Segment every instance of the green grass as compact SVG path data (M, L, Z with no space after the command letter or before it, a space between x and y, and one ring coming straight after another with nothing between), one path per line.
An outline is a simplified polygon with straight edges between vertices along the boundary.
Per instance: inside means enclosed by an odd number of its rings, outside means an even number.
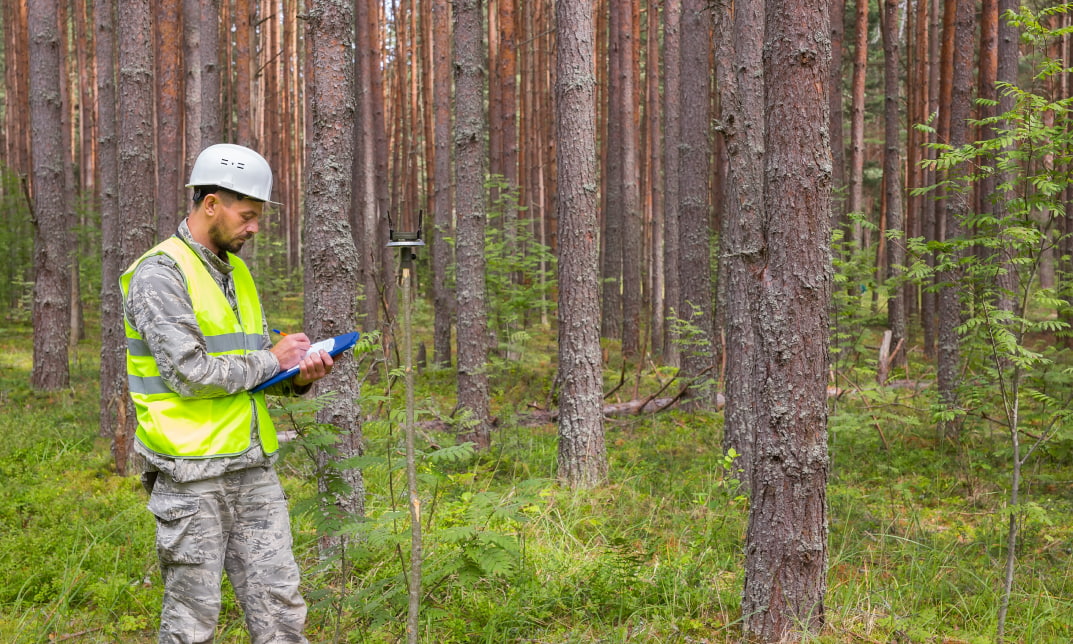
M613 481L602 490L574 492L555 486L556 428L527 422L529 405L545 406L552 376L553 343L545 333L534 333L520 362L496 366L493 407L500 420L490 452L421 469L427 540L422 642L733 642L738 637L747 501L738 496L721 465L721 414L678 412L611 420L605 429ZM894 393L880 401L844 396L831 420L830 537L826 627L818 642L992 642L1004 559L1006 471L1002 432L970 431L957 449L936 443L925 394ZM107 440L97 437L97 349L93 340L81 344L72 359L72 388L51 395L28 389L32 339L28 329L10 324L0 336L0 604L0 642L54 641L152 643L161 593L153 546L153 526L138 480L114 475ZM296 551L303 565L311 641L398 642L405 620L405 589L399 552L408 553L400 430L374 418L365 424L368 456L365 540L350 552L351 571L344 577L335 562L318 562L314 515L295 511ZM1032 462L1026 483L1037 509L1022 531L1014 595L1007 624L1008 641L1037 643L1073 641L1073 580L1069 545L1073 540L1073 496L1067 451L1055 449ZM451 370L425 370L417 379L417 398L428 418L448 416L453 405ZM291 450L279 467L295 507L306 507L316 491L311 464L301 450ZM218 643L247 642L234 596L226 590ZM454 444L452 436L427 428L418 438L423 452ZM658 386L646 369L641 395ZM609 389L620 377L615 363L606 374ZM619 391L628 398L632 381Z

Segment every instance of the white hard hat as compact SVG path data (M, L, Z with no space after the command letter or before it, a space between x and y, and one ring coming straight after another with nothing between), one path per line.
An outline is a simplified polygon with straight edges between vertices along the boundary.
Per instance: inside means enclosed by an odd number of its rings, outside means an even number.
M209 146L200 153L193 166L187 187L208 186L217 186L260 201L270 202L273 179L271 168L266 159L254 150L239 145L223 143Z

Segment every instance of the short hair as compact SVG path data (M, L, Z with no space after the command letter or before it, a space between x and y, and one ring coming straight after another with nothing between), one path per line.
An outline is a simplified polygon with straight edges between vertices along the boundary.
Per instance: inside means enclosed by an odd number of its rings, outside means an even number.
M229 196L234 199L239 200L245 199L256 202L260 202L260 200L239 193L229 189L213 185L205 186L193 186L193 203L194 207L198 207L207 196L211 194L222 193Z

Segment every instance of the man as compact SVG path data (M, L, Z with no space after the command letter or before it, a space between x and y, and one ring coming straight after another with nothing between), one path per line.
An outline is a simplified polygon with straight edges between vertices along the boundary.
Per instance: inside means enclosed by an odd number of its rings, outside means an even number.
M299 571L293 555L287 502L274 468L279 443L261 392L254 394L248 391L280 371L299 365L298 375L266 390L276 395L300 394L332 370L333 360L326 352L309 353L310 341L303 333L287 334L273 347L254 283L244 262L235 255L258 230L260 214L271 196L272 172L266 160L252 149L222 143L203 150L193 166L188 187L194 189L194 207L175 234L144 254L121 277L125 311L128 379L139 422L134 449L149 463L142 480L150 492L148 507L157 519L156 547L165 587L159 639L160 643L212 642L220 608L222 572L226 571L244 612L253 643L308 642L302 634L307 609L299 591Z

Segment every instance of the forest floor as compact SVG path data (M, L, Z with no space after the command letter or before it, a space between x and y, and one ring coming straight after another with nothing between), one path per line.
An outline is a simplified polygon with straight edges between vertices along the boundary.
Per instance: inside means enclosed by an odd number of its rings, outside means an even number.
M550 334L532 334L518 360L497 360L492 367L493 405L498 421L490 451L475 455L455 446L448 419L453 405L453 371L426 369L415 379L420 418L426 421L418 435L426 539L420 642L734 642L738 637L748 499L740 494L721 445L722 413L678 411L611 417L605 425L611 481L604 489L572 492L555 485L556 427L537 411L548 411L555 351ZM862 388L830 399L829 549L825 629L815 642L980 643L994 641L1003 581L1010 472L1008 438L998 427L967 430L956 444L937 438L928 389L888 388L878 392ZM9 323L0 335L0 642L74 642L145 643L154 641L162 590L153 547L153 524L137 476L116 476L107 440L98 436L98 344L85 340L73 351L71 388L57 393L31 391L32 336L28 325ZM386 380L366 385L378 395L364 400L366 455L361 462L366 490L365 519L342 524L353 538L346 558L319 556L315 461L308 456L317 438L301 404L280 417L281 428L296 431L279 467L292 502L297 554L303 567L311 642L391 642L405 640L408 535L401 430L385 410L400 411L401 387ZM1014 589L1006 625L1007 642L1073 642L1073 464L1068 444L1056 441L1035 455L1026 471ZM650 396L669 372L646 367L640 380L633 364L612 403ZM226 589L217 642L248 642L232 592ZM614 387L624 372L615 364L606 372L607 389Z

